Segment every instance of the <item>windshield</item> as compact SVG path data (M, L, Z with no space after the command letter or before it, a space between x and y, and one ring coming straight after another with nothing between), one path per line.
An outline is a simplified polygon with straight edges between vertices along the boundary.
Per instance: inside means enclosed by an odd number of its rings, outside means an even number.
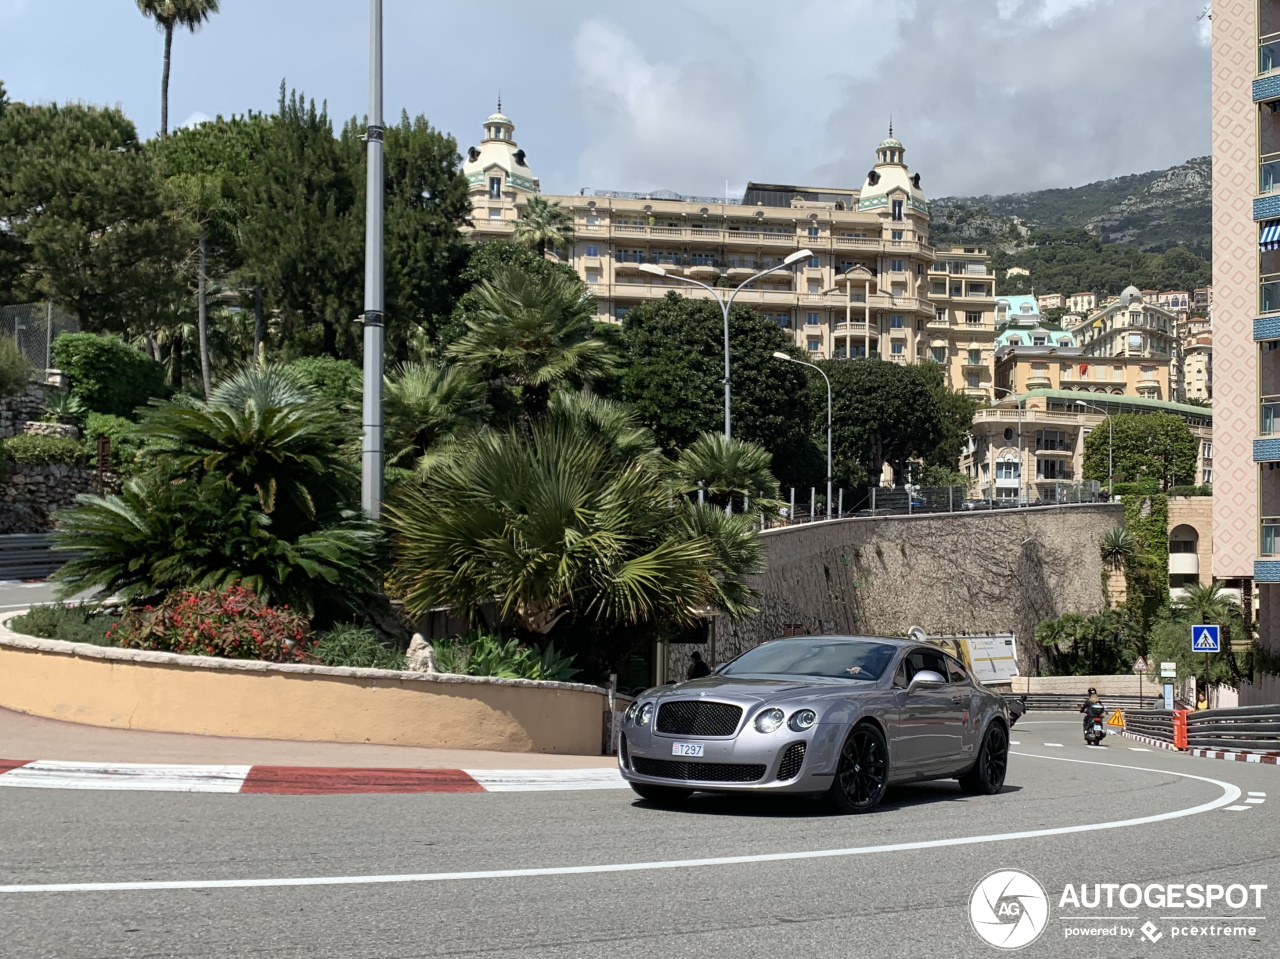
M838 641L834 642L785 640L764 644L747 652L721 669L721 675L791 675L875 681L882 675L894 656L895 647L889 644L865 641Z

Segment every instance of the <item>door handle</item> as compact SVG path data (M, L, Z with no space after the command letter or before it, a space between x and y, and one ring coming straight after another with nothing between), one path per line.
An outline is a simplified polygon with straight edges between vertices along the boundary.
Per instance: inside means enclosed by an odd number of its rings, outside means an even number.
M964 704L968 698L966 697L952 697L951 700L953 704L960 705Z

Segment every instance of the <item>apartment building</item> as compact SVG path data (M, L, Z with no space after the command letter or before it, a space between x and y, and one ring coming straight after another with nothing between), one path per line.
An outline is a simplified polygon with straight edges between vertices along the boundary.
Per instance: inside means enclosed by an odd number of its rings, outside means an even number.
M995 279L986 250L975 246L936 250L929 243L929 206L917 174L905 162L905 146L891 134L875 150L875 161L860 187L827 187L749 182L741 198L684 196L662 190L644 194L609 191L546 197L572 214L575 238L571 249L559 251L595 293L601 320L620 321L631 308L675 292L697 298L711 294L685 281L696 280L729 293L761 271L779 266L791 253L811 251L802 261L759 278L736 294L734 302L755 307L787 331L797 346L818 358L876 357L899 363L937 362L946 366L950 385L978 396L988 395L979 384L991 378L995 330ZM529 196L541 188L514 136L514 123L499 111L486 119L481 144L469 149L463 166L472 199L472 239L479 241L510 236ZM640 269L646 264L663 268L665 276Z
M1184 316L1191 310L1191 294L1185 291L1166 291L1156 294L1156 305L1170 312Z
M1037 303L1041 311L1053 309L1062 309L1067 307L1067 298L1062 294L1054 293L1041 295L1037 297Z
M1212 308L1213 298L1213 289L1211 286L1204 288L1197 288L1193 291L1191 303L1191 311L1197 314L1207 316Z
M1209 332L1187 337L1183 346L1183 382L1184 396L1186 400L1213 400L1213 337Z
M1007 345L997 348L995 370L996 392L1001 396L1043 389L1079 391L1121 396L1137 396L1154 400L1166 400L1171 398L1170 367L1168 359L1133 356L1119 356L1100 359L1086 355L1081 347L1050 345Z
M1215 443L1213 573L1242 591L1246 611L1253 611L1252 593L1256 586L1259 643L1272 650L1280 649L1280 453L1280 419L1275 414L1280 393L1280 234L1280 111L1280 0L1216 0L1213 10L1212 53L1212 110L1215 411L1220 413ZM1240 690L1241 705L1280 702L1280 677L1261 674Z
M1181 486L1213 483L1213 415L1210 409L1106 391L1089 392L1070 385L1065 389L1048 387L1029 389L1011 397L1000 391L1001 401L976 411L968 444L961 457L959 470L974 478L974 494L983 498L1017 502L1045 503L1062 501L1068 490L1081 483L1085 439L1093 429L1107 430L1109 414L1170 412L1184 419L1200 443L1194 476L1173 478ZM1026 356L1026 374L1036 372L1034 354ZM1007 355L1004 362L1016 362Z
M1173 384L1180 383L1181 372L1178 316L1154 303L1154 294L1144 294L1135 287L1129 285L1115 301L1105 305L1071 330L1076 343L1088 357L1138 357L1167 361Z
M1072 294L1067 297L1067 307L1072 313L1089 314L1098 308L1099 302L1097 294L1090 292L1080 292Z

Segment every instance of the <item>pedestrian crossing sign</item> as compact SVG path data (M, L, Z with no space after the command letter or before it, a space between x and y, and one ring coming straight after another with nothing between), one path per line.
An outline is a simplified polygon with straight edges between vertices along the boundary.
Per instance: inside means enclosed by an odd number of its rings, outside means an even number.
M1220 627L1216 625L1194 625L1192 629L1192 651L1206 653L1220 651Z
M1106 725L1124 728L1124 718L1121 710L1118 709L1113 712Z

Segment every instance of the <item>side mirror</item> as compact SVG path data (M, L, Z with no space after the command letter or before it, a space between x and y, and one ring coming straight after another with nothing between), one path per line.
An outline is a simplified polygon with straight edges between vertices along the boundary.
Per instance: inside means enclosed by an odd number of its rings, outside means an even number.
M941 687L947 685L947 680L943 675L935 671L929 670L919 670L913 677L908 688L908 692L912 692L919 688L932 688Z

